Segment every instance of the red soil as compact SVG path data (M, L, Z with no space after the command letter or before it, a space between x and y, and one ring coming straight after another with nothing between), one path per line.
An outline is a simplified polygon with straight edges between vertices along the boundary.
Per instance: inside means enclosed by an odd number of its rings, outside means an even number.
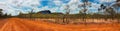
M27 19L13 18L10 18L6 19L4 20L6 21L0 20L0 31L120 31L120 24L115 23L117 24L90 24L84 25L86 24L74 25L70 24L66 25L63 25L46 22L40 21L34 21ZM1 26L1 24L2 24L2 25ZM3 24L4 24L4 25L3 26Z

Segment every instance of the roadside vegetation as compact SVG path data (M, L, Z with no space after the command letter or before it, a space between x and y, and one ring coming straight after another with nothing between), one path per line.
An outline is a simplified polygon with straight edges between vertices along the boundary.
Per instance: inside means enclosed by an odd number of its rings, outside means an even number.
M1 12L4 10L0 9L0 18L8 18L12 17L10 13L10 15L6 14L8 13L4 14Z
M31 10L32 11L27 14L25 14L21 12L19 12L21 13L17 16L14 17L25 18L39 18L52 19L60 19L64 22L62 23L69 23L69 20L72 19L81 19L86 22L87 22L86 19L105 19L103 20L112 19L112 20L117 19L119 22L120 20L120 11L119 10L115 10L115 9L120 7L119 3L120 5L119 0L115 3L117 4L113 4L112 6L107 5L109 6L105 6L104 4L101 4L100 8L96 11L99 11L95 13L88 13L87 10L88 12L88 7L93 7L95 6L91 6L91 5L88 0L83 0L83 2L84 4L78 6L78 8L82 8L84 9L80 10L78 14L70 14L70 10L71 11L69 4L68 6L67 4L64 10L66 10L66 13L64 14L59 14L55 13L49 14L45 14L33 13L33 9ZM0 11L0 16L2 19L2 17L4 18L9 17L13 17L11 15L3 14L2 12L2 8Z
M71 10L69 5L66 5L65 9L63 9L67 11L66 12L65 14L56 14L58 13L54 14L56 13L50 14L43 14L33 13L33 10L31 10L31 12L27 14L21 13L16 17L25 18L46 18L44 19L48 18L46 19L52 19L50 18L55 19L60 20L58 19L62 20L63 23L69 23L69 20L74 19L83 19L81 20L87 22L86 19L104 19L105 21L109 19L113 19L111 20L117 19L119 23L120 19L120 11L119 10L115 10L115 9L120 7L119 3L120 5L119 0L116 1L116 4L114 4L111 6L107 5L106 7L104 4L101 4L100 8L96 11L99 11L95 13L88 13L87 10L88 12L88 7L95 7L90 5L92 4L88 2L90 1L86 0L82 0L84 4L78 6L78 8L82 8L84 9L80 10L78 14L70 14Z

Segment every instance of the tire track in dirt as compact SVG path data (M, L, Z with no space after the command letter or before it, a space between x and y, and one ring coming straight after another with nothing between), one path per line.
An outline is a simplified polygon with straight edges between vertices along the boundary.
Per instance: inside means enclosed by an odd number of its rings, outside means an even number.
M69 30L65 30L63 29L67 29L65 28L60 27L58 28L59 27L51 24L51 25L41 22L37 22L29 20L29 21L24 20L26 21L22 21L20 22L26 25L26 26L30 28L31 31L61 31L59 30L64 31L71 31Z
M1 31L120 31L120 24L108 25L104 24L100 25L95 24L91 25L89 23L86 27L84 24L76 25L63 25L51 23L40 21L35 21L27 19L15 18L10 18L5 20L8 20L3 26L0 30Z
M3 25L7 22L6 19L0 19L0 29L1 29Z
M26 27L20 23L19 24L19 19L8 19L9 21L4 24L4 25L0 30L1 31L28 31L28 28Z

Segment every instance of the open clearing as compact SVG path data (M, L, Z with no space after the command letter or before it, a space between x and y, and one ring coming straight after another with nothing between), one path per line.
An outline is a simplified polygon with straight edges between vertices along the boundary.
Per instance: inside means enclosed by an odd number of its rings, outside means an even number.
M86 24L74 25L70 24L66 25L63 25L46 22L40 21L33 21L28 19L14 18L8 18L6 19L0 20L0 31L120 31L120 24L116 23L110 24L90 24L84 25Z

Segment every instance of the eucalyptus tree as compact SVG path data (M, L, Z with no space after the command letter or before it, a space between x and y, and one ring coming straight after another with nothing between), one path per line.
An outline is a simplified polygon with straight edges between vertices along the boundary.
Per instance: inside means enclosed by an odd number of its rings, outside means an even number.
M120 0L117 0L115 4L113 6L118 9L120 9L119 6L120 8ZM117 14L116 15L118 22L119 24L120 22L120 16L119 18L120 14L120 11L118 10L117 9Z
M113 20L118 11L118 10L116 9L120 7L120 2L117 1L116 3L113 3L109 5L101 4L99 12L100 10L101 12L101 8L103 10L104 14L110 15L110 16Z
M32 18L33 10L34 10L33 8L30 12L30 18Z
M86 13L88 10L88 8L86 7L90 6L90 2L87 0L80 0L84 3L79 5L78 4L78 8L84 8L78 12L80 13L78 14L82 14L82 17L83 21L87 22L86 21L85 19L86 17L87 16Z
M116 3L115 3L112 5L114 8L119 9L120 5L120 0L117 0ZM117 9L118 12L119 14L119 11Z
M82 5L83 9L83 13L86 13L88 4L89 4L88 0L82 0L83 4ZM79 7L81 7L80 5Z
M66 5L64 10L66 11L64 15L63 16L63 23L69 23L68 17L69 19L68 15L70 14L70 6L68 5Z

